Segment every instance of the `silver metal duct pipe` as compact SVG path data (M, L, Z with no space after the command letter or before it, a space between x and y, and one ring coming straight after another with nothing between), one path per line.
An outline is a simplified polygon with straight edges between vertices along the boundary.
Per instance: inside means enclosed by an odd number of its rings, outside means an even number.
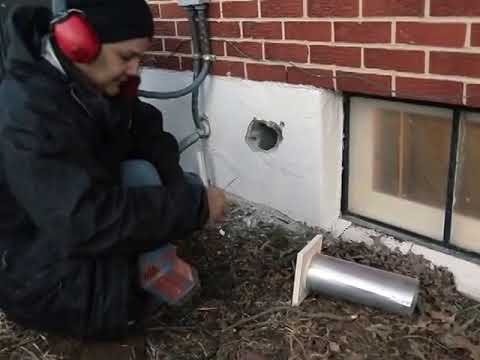
M412 315L416 306L419 294L419 280L359 264L323 255L318 254L313 256L306 274L306 286L309 291L326 295L378 308L402 315Z

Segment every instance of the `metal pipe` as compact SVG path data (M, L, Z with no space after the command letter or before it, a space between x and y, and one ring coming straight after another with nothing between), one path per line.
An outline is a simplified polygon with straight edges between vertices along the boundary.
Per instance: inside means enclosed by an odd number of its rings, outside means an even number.
M160 92L140 90L139 92L139 96L147 98L162 99L169 99L178 98L187 95L193 91L198 89L209 73L212 61L214 60L214 56L210 54L209 34L208 29L207 12L206 14L207 5L205 4L194 6L193 12L197 12L199 21L198 23L200 39L200 47L202 55L203 63L201 70L195 77L193 83L182 89L170 92ZM195 20L196 16L191 15ZM198 119L193 119L196 121L199 123ZM198 54L194 54L196 57Z
M190 93L193 89L198 88L208 75L209 71L209 61L206 61L203 66L201 71L199 75L195 80L195 81L186 87L180 90L169 92L160 92L141 90L140 89L138 93L140 97L150 98L157 99L170 99L182 97Z
M307 288L314 292L378 308L402 315L412 315L415 309L419 294L419 281L412 278L351 262L323 255L315 255L312 259L307 274Z
M183 152L196 143L201 139L201 136L197 133L199 132L192 133L194 134L189 135L183 139L179 142L179 152L181 153Z
M213 186L213 180L209 162L208 161L208 145L206 141L210 135L210 125L208 119L199 115L198 102L199 90L197 86L192 93L192 114L200 136L201 141L198 156L199 173L205 186ZM208 56L203 58L203 62L202 69L206 67L210 70L212 62L214 58L211 54L210 39L208 25L207 4L201 4L194 6L198 28L197 27L198 32L194 35L198 38L193 39L193 31L192 34L192 40L196 40L198 44L194 44L194 51L199 50L201 54ZM194 79L202 75L198 73L199 62L196 70L194 61ZM196 45L200 48L195 49Z
M186 95L191 92L192 96L191 108L193 121L196 128L196 132L186 137L180 141L179 146L180 154L200 140L206 140L210 135L210 126L207 118L199 114L198 98L199 96L199 87L203 82L210 71L211 65L215 58L211 53L210 38L208 27L208 23L207 4L186 7L187 9L191 23L193 54L193 83L181 90L170 92L139 91L139 96L148 98L163 99L177 98ZM207 161L206 150L206 144L202 141L199 150L197 159L200 173L203 181L206 186L210 186L213 182L211 178Z
M191 24L192 42L193 56L193 81L197 78L200 72L201 61L200 57L201 53L198 27L197 20L197 11L193 8L189 8L188 12ZM201 123L198 106L199 89L195 87L192 91L192 97L191 108L193 120L195 125L197 129L201 129Z
M208 155L207 157L208 152L207 145L207 140L201 138L200 143L200 149L197 153L197 157L198 171L199 175L201 178L204 185L208 187L214 185L213 175L209 166Z
M199 26L200 41L201 51L204 54L211 54L210 37L209 39L208 20L207 7L206 3L201 5L198 5L194 8L197 10L199 22L198 24Z

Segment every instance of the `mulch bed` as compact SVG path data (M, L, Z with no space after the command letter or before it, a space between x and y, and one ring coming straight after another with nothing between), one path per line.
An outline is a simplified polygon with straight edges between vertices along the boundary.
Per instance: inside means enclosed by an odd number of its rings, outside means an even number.
M198 359L252 360L263 359L287 360L300 359L421 359L469 359L480 360L480 305L456 292L452 275L444 269L434 267L422 257L412 254L404 255L379 245L368 247L363 244L340 241L325 234L324 254L418 278L421 282L421 297L418 308L413 317L404 317L359 305L317 295L309 297L298 309L289 306L292 292L296 255L319 231L291 220L277 212L238 200L231 208L224 224L220 227L204 230L177 244L180 255L199 269L203 289L184 306L163 308L159 315L150 321L147 339L148 358L165 360ZM7 321L0 316L0 359L73 359L81 350L81 344L24 330ZM138 358L131 347L130 359Z

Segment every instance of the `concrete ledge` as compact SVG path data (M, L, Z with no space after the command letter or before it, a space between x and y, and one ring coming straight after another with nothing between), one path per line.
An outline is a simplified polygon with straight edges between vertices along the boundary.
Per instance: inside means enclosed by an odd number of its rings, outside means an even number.
M371 246L379 242L391 249L397 249L406 254L410 252L418 255L422 255L434 265L447 268L454 276L456 285L458 291L466 296L480 302L480 264L432 248L432 247L421 245L411 241L405 241L399 240L392 236L386 235L381 232L354 224L343 219L339 219L332 229L332 235L340 238L345 241L361 242Z

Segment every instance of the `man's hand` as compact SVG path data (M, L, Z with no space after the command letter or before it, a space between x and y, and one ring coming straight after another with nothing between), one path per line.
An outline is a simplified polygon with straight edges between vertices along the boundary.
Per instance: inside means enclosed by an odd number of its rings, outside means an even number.
M224 191L218 188L214 187L209 187L207 190L208 202L210 218L209 219L209 224L212 225L217 222L219 222L223 220L225 212L226 197Z

